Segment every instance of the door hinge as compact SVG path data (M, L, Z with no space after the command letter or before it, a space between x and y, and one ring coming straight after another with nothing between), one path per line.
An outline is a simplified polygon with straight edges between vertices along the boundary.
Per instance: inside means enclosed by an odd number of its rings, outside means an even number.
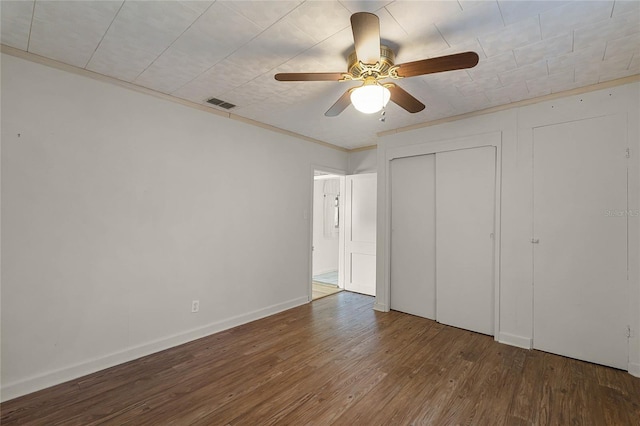
M626 148L625 155L626 158L630 158L630 148Z
M627 325L626 336L628 338L630 338L632 336L631 333L631 329L629 325Z

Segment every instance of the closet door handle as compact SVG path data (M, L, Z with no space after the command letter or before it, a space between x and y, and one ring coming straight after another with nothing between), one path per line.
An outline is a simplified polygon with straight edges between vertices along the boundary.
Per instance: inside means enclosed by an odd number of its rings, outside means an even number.
M531 239L531 243L534 244L539 244L539 239Z

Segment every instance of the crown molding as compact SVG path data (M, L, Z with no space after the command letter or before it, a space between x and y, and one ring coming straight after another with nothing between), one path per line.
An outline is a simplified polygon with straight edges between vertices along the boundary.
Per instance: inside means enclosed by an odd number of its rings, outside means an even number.
M174 96L111 77L82 68L67 64L48 58L2 44L0 44L0 52L32 62L93 79L122 87L133 91L176 103L218 116L239 121L249 125L254 126L316 144L329 148L348 153L352 150L290 131L240 116L232 113L220 111L208 106Z
M348 149L331 143L313 138L228 112L223 112L201 104L160 92L128 82L67 64L2 44L0 44L0 51L6 54L40 64L86 77L116 85L131 90L165 100L215 115L239 121L252 126L258 127L346 153L354 153L368 150L377 149L377 145L372 145ZM640 81L640 74L626 77L538 97L467 113L389 130L377 133L377 137L381 137L473 117L525 106L569 96L581 94Z
M377 133L377 137L381 137L445 123L452 122L468 118L530 105L566 97L590 92L640 81L640 74L630 76L565 91L550 94L534 98L497 106L467 113L403 127Z
M370 146L366 146L349 149L348 152L351 153L365 151L370 150L377 149L377 145L368 145Z

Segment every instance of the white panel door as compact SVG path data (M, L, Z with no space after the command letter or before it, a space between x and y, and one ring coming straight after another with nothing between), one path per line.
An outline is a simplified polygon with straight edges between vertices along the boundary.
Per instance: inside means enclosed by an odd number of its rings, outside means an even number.
M533 150L534 184L534 233L533 237L534 267L534 322L533 345L538 349L600 364L627 369L628 343L626 335L627 301L627 207L626 120L620 116L608 116L555 125L534 129Z
M436 317L438 322L490 335L494 334L494 216L495 204L495 148L491 146L438 153L436 155L436 272L437 292Z
M390 305L391 309L435 320L436 265L435 226L435 154L393 159L390 165L391 219L391 264Z
M376 200L377 176L374 172L367 174L351 175L346 177L345 228L345 289L351 291L375 296L376 278Z

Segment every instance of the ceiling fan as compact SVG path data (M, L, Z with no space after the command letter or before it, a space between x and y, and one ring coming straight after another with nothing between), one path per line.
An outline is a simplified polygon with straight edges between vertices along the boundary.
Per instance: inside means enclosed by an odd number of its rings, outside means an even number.
M351 102L360 112L371 113L380 111L390 100L411 113L417 113L425 108L424 104L394 83L381 83L380 81L388 78L395 79L475 67L480 57L474 52L466 52L394 65L395 54L390 48L381 44L379 19L375 14L362 12L351 15L351 21L355 50L348 58L348 72L296 73L277 73L274 78L279 81L363 81L362 86L348 89L324 115L330 117L338 116Z

